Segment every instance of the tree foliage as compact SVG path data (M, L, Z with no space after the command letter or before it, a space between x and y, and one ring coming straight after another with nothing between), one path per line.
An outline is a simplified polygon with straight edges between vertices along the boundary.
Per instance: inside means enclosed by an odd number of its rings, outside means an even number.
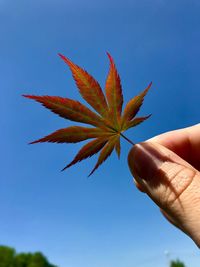
M33 253L16 253L15 249L5 246L0 246L0 267L56 267L56 266L49 263L47 259L43 254L39 252Z
M171 267L186 267L184 263L178 260L174 261L171 261L170 266Z

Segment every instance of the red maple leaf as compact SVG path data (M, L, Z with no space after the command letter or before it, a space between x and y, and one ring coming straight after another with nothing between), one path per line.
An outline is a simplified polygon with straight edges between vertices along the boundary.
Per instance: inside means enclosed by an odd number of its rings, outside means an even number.
M145 96L150 88L152 83L150 83L146 89L138 95L131 99L127 104L122 114L123 99L122 88L119 75L116 68L113 60L109 53L107 53L110 63L110 67L105 86L105 96L98 82L87 72L64 56L60 54L59 55L69 67L81 95L95 111L95 112L91 110L81 103L72 99L55 96L46 96L24 95L23 96L40 102L43 106L49 109L53 112L66 119L91 125L93 127L72 126L58 130L38 140L31 142L31 144L42 142L65 143L74 143L89 139L93 139L83 146L74 158L63 170L99 152L100 152L97 163L89 175L90 176L110 155L115 148L118 158L120 155L120 137L123 137L133 145L135 145L128 138L124 136L123 132L130 128L139 124L151 116L150 115L143 117L135 117L139 110L143 102Z

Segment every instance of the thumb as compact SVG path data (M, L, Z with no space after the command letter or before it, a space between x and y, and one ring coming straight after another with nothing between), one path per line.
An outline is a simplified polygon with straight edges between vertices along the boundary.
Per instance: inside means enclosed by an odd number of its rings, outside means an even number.
M158 143L144 142L134 146L129 153L128 159L129 167L137 182L150 197L171 219L171 221L190 236L199 246L200 244L200 235L199 231L200 227L200 173L176 154Z

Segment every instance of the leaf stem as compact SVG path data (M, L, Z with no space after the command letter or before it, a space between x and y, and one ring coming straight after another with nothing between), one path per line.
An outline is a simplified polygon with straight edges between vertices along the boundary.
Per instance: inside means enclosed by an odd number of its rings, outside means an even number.
M136 144L134 143L123 134L121 133L119 134L131 144L134 146Z

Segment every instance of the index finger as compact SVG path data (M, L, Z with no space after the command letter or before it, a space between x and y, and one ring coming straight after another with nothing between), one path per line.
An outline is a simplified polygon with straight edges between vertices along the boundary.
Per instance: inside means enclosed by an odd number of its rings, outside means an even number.
M193 126L181 129L168 132L162 134L154 137L146 141L156 142L166 147L174 152L192 165L197 169L200 170L200 123Z

